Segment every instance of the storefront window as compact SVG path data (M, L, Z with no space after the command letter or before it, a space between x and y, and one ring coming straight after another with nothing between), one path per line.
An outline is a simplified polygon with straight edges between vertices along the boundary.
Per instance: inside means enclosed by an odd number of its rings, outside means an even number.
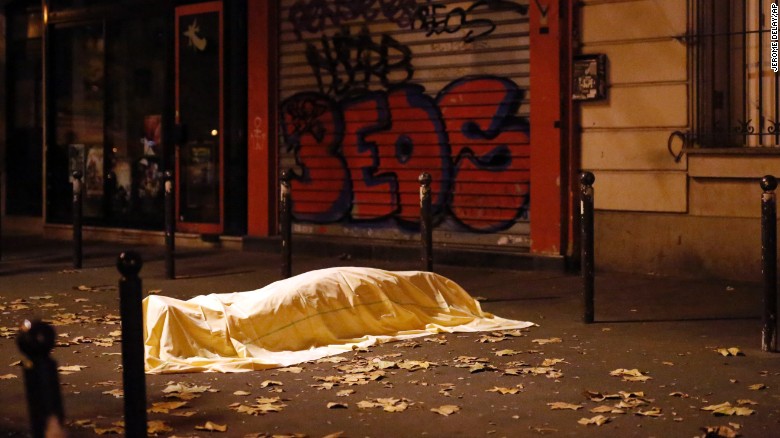
M52 42L53 74L54 113L53 117L56 145L49 157L49 220L68 222L70 215L70 175L74 169L84 172L84 216L86 221L99 225L148 228L162 226L162 178L164 150L162 144L162 116L164 100L165 54L163 19L158 17L67 27L54 27ZM57 161L63 155L68 159Z

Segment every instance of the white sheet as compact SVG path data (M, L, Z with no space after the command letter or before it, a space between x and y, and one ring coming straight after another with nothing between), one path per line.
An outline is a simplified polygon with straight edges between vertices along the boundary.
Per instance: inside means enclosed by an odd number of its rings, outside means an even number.
M195 372L201 371L236 372L286 366L338 354L377 343L423 336L443 332L465 332L519 329L534 325L528 322L503 319L483 311L478 303L456 283L440 275L420 271L393 272L369 268L341 267L313 271L273 283L256 291L203 295L185 301L157 295L148 296L144 302L146 372L153 373Z

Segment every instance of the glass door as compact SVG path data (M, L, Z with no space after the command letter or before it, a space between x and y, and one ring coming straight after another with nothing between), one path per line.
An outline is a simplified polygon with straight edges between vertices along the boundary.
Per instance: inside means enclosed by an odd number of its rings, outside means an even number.
M222 129L223 125L222 10L222 2L209 2L177 7L175 15L176 87L175 117L179 132L176 151L177 199L177 230L206 234L217 234L223 232L223 150Z

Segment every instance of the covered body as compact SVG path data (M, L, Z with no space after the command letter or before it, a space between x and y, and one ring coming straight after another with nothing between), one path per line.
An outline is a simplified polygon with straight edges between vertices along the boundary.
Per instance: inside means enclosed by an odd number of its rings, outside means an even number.
M503 319L482 311L479 303L453 281L434 273L417 271L393 272L369 268L341 267L313 271L273 283L258 290L243 292L203 295L185 301L162 296L149 296L144 301L146 371L152 373L207 371L234 372L285 366L346 352L356 347L443 332L466 332L525 328L533 323Z

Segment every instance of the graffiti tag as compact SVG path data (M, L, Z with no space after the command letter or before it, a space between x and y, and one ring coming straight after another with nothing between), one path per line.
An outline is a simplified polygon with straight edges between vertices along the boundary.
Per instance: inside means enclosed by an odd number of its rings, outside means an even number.
M431 173L433 180L431 187L433 210L439 220L448 215L469 229L477 231L494 231L509 228L528 206L529 168L529 127L528 120L517 115L524 93L512 80L491 76L461 78L447 85L435 98L428 96L421 85L404 84L381 91L366 92L336 100L322 93L306 92L296 94L282 102L284 143L294 155L297 167L292 187L293 213L297 220L326 223L344 220L362 221L395 218L401 225L416 226L419 221L419 184L416 179L422 170Z
M412 78L414 71L411 62L411 50L388 35L382 35L380 42L373 41L368 29L364 27L358 35L352 35L347 27L332 37L321 36L321 48L309 42L306 48L307 60L316 78L319 89L322 93L340 95L367 89L373 77L378 79L385 88L406 82Z

